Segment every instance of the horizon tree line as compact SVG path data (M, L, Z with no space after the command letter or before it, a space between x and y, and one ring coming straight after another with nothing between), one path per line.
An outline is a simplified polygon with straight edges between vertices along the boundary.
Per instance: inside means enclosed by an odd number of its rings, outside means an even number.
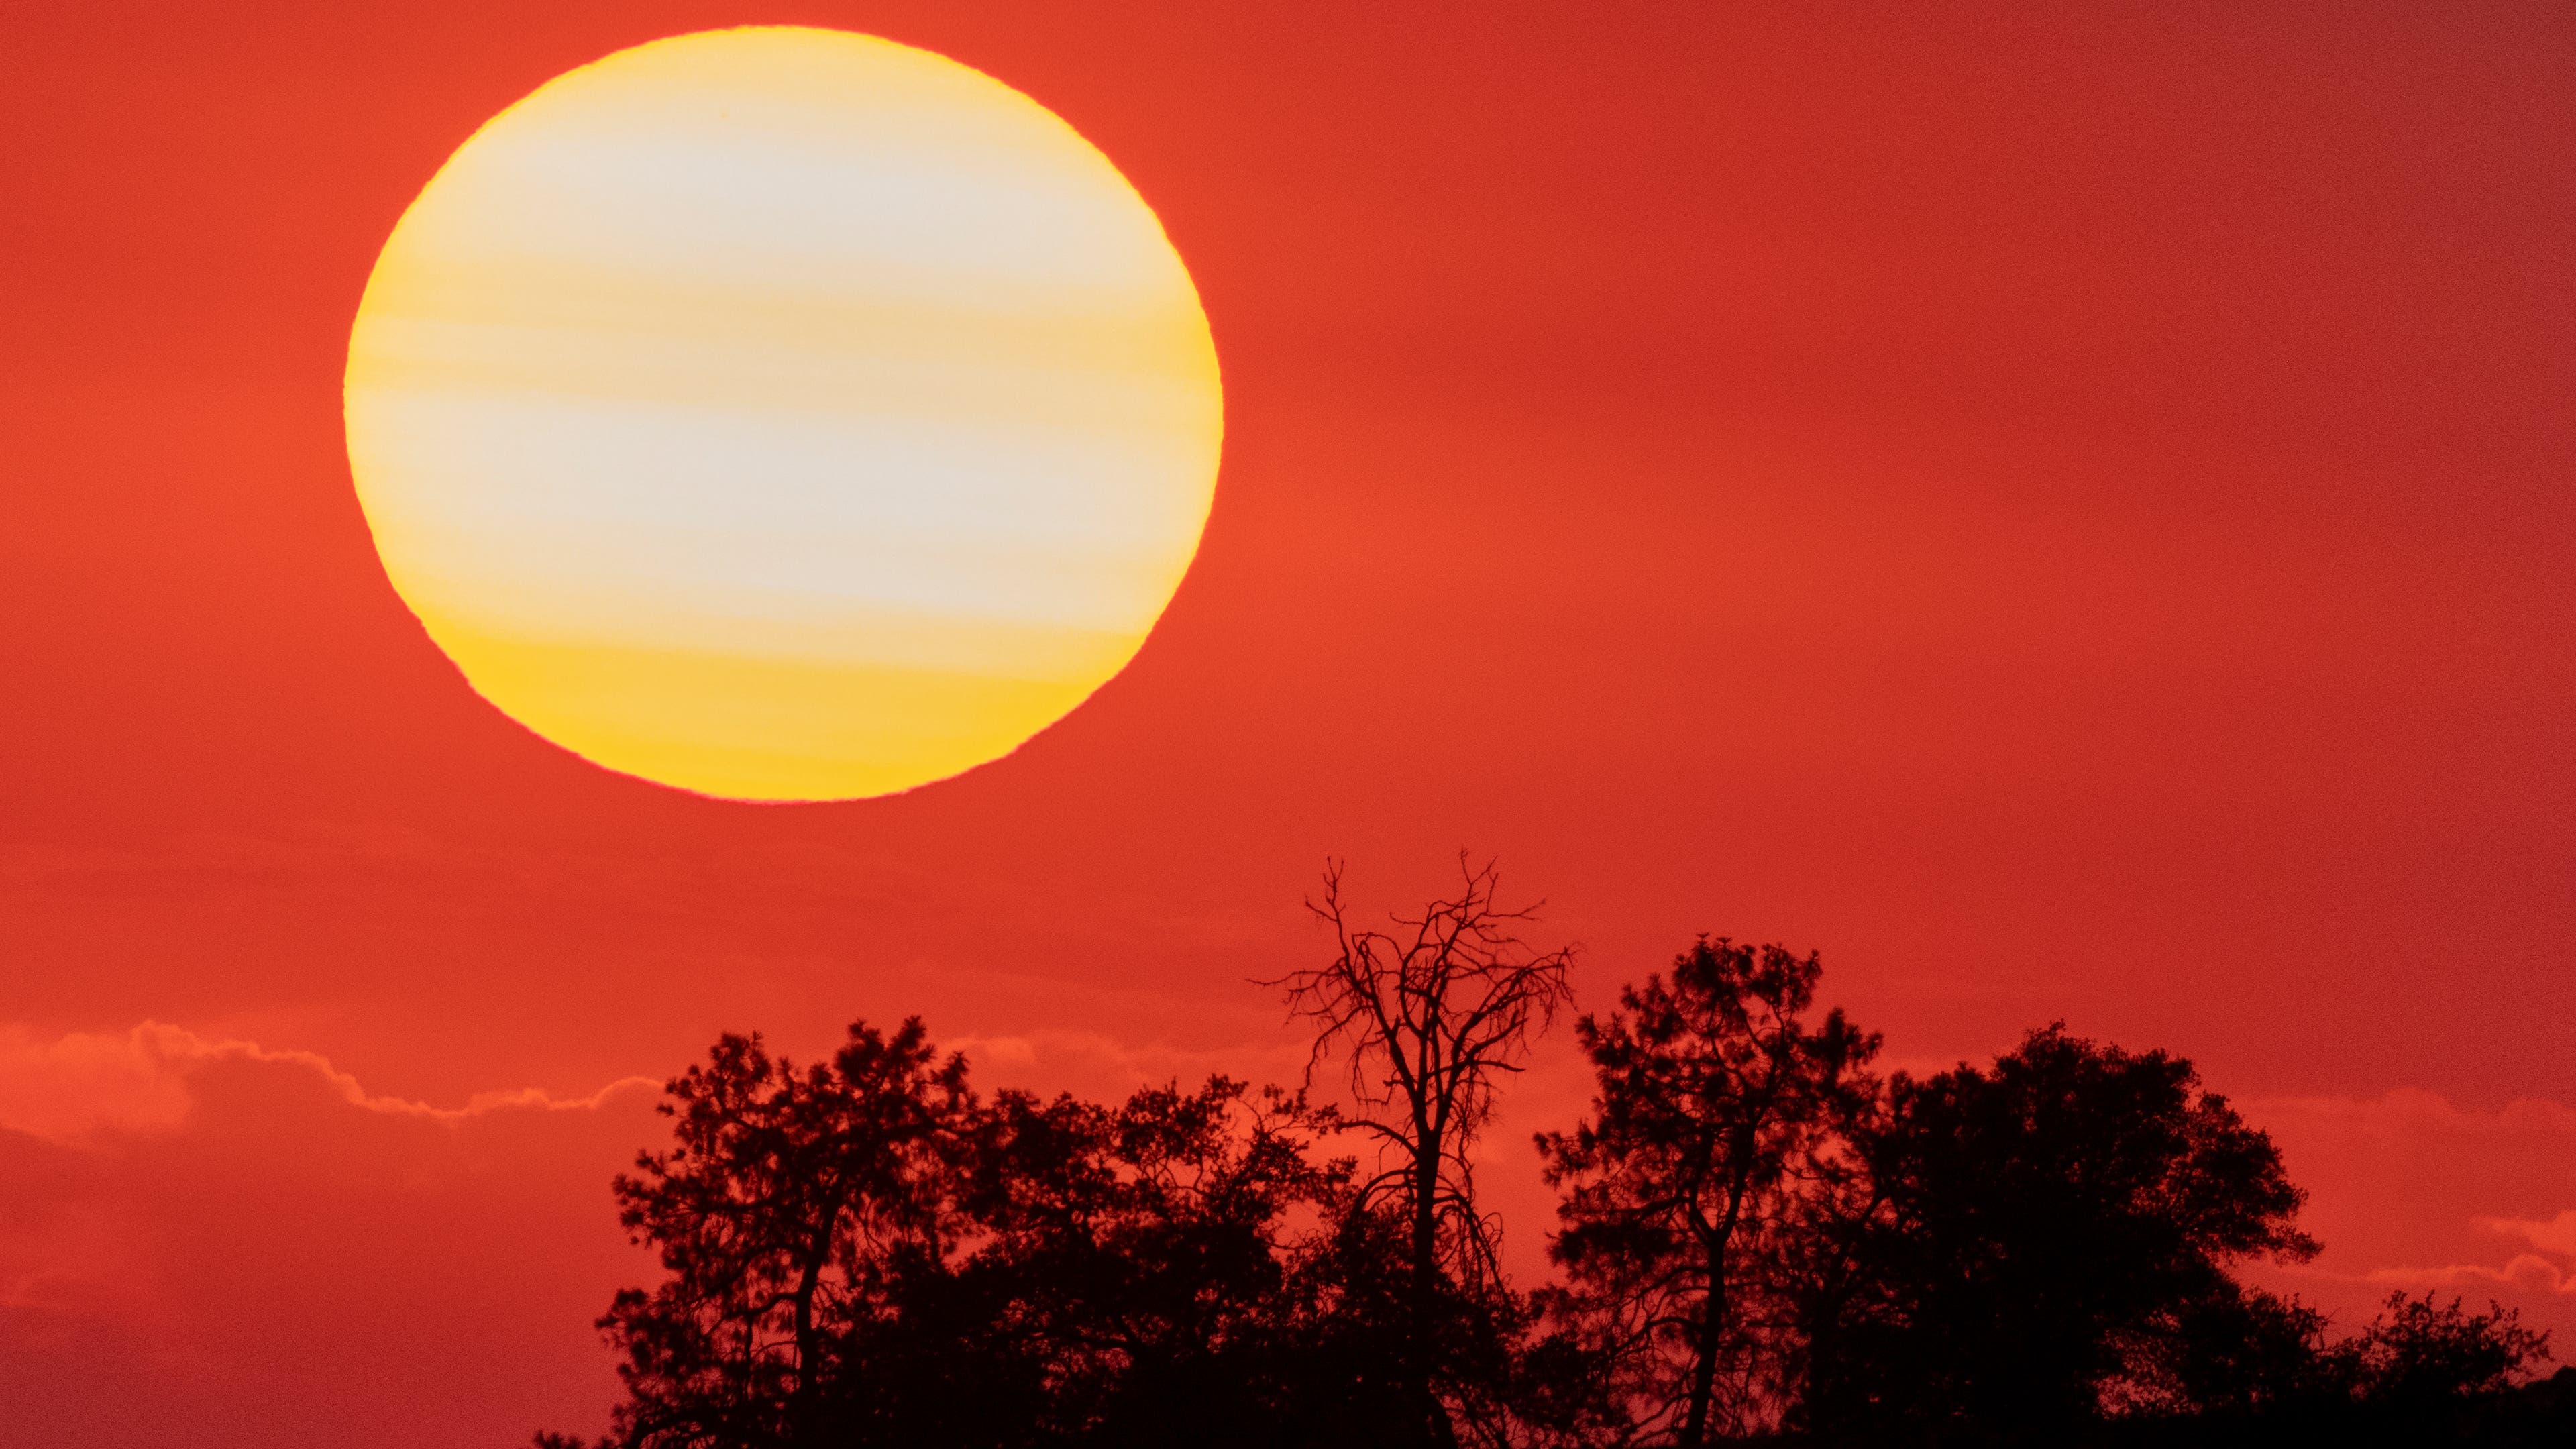
M2344 1443L2576 1443L2576 1369L2537 1381L2548 1345L2509 1310L2393 1295L2372 1324L2337 1338L2322 1313L2244 1282L2244 1266L2315 1255L2277 1149L2177 1056L2095 1043L2048 1024L1991 1063L1922 1076L1875 1071L1881 1037L1816 1004L1820 957L1707 935L1573 1030L1594 1078L1589 1111L1533 1144L1558 1199L1549 1282L1523 1290L1502 1269L1498 1221L1476 1192L1473 1151L1539 1035L1573 1008L1572 950L1523 940L1536 909L1500 906L1495 868L1461 859L1457 893L1371 926L1348 905L1338 863L1309 907L1334 937L1329 961L1266 983L1315 1034L1305 1086L1256 1088L1226 1075L1142 1089L1118 1105L973 1088L963 1056L938 1052L917 1017L889 1032L860 1021L831 1059L800 1065L730 1033L665 1089L673 1139L612 1184L627 1232L658 1250L663 1281L620 1292L602 1320L626 1393L599 1439L540 1432L539 1449L1052 1449L1221 1445L1260 1449L1622 1449L1719 1444L2255 1444L2329 1435ZM1341 1103L1313 1100L1318 1073L1342 1079Z

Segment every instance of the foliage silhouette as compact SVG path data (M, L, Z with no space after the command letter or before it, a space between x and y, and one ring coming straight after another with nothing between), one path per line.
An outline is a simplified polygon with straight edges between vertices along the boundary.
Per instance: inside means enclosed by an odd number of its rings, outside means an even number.
M2046 1028L1984 1072L1965 1065L1927 1079L1895 1076L1884 1114L1854 1142L1872 1184L1868 1212L1841 1226L1842 1266L1808 1285L1809 1367L1802 1422L1838 1437L2062 1440L2129 1401L2156 1395L2184 1324L2237 1291L2229 1267L2256 1254L2302 1259L2316 1247L2291 1221L2303 1195L2284 1176L2275 1148L2220 1097L2201 1091L2191 1065L2161 1052L2133 1054Z
M953 1194L954 1168L973 1107L960 1058L937 1061L916 1018L888 1037L862 1023L830 1061L803 1069L767 1053L758 1037L724 1036L708 1058L671 1083L659 1110L675 1119L675 1147L639 1157L635 1174L616 1179L622 1222L637 1239L657 1245L669 1277L658 1289L620 1293L601 1325L626 1359L620 1369L630 1392L615 1432L620 1442L670 1446L793 1443L813 1438L828 1388L871 1325L895 1315L920 1278L938 1272L963 1229Z
M917 1019L889 1033L859 1022L829 1060L801 1066L733 1034L666 1087L673 1140L614 1181L622 1223L660 1255L661 1282L619 1293L601 1321L626 1389L601 1440L538 1434L542 1449L1180 1449L1442 1449L1458 1443L1589 1449L1738 1442L1895 1445L2576 1444L2576 1369L2534 1382L2548 1345L2509 1310L2395 1295L2371 1325L2337 1340L2323 1315L2240 1282L2245 1262L2313 1254L2277 1151L2181 1060L2039 1029L1988 1067L1874 1077L1879 1038L1816 1006L1818 957L1706 937L1576 1030L1597 1087L1587 1116L1536 1141L1560 1206L1550 1253L1562 1279L1524 1295L1505 1279L1469 1154L1532 1040L1571 999L1568 951L1536 951L1514 934L1531 914L1496 906L1493 869L1461 860L1462 890L1383 931L1355 924L1333 867L1313 911L1334 929L1334 960L1276 982L1317 1035L1310 1064L1347 1071L1348 1113L1225 1077L1145 1088L1118 1105L972 1089L964 1060L937 1052ZM1347 1133L1378 1149L1370 1169L1336 1149Z
M1307 1145L1327 1119L1294 1098L1217 1078L1196 1094L1152 1087L1114 1110L1064 1097L1043 1105L1025 1094L1003 1093L985 1119L966 1201L987 1237L962 1270L970 1295L1016 1336L1045 1398L1032 1415L1044 1443L1187 1444L1209 1422L1268 1426L1246 1434L1255 1443L1317 1405L1289 1386L1311 1384L1337 1308L1317 1252L1283 1243L1280 1227L1292 1211L1337 1211L1348 1197L1346 1165L1314 1166Z
M2401 1416L2412 1416L2463 1396L2491 1395L2508 1388L2535 1361L2546 1356L2546 1336L2520 1327L2518 1312L2491 1304L2485 1313L2465 1313L2458 1298L2438 1308L2429 1290L2420 1301L2400 1292L2391 1295L2378 1319L2345 1349L2351 1360L2350 1373L2362 1403Z
M1592 1115L1572 1132L1538 1135L1548 1181L1563 1193L1551 1254L1570 1282L1548 1296L1554 1318L1588 1326L1612 1380L1608 1390L1630 1433L1689 1446L1774 1423L1793 1387L1786 1354L1796 1283L1817 1223L1860 1177L1847 1142L1875 1105L1878 1083L1865 1072L1880 1043L1833 1010L1818 1025L1807 1022L1821 968L1817 956L1703 938L1662 975L1625 990L1608 1019L1582 1018L1576 1029L1598 1084Z
M1399 1339L1379 1284L1398 1281L1391 1234L1361 1209L1348 1160L1316 1161L1315 1143L1335 1122L1297 1097L1216 1077L1200 1089L1148 1088L1117 1108L1006 1091L987 1103L969 1090L962 1061L937 1059L917 1021L888 1037L862 1022L830 1063L804 1068L768 1054L757 1037L729 1037L668 1088L678 1146L645 1156L617 1185L629 1230L660 1248L667 1276L660 1288L622 1292L600 1325L621 1354L626 1395L602 1444L644 1449L827 1445L985 1446L1201 1444L1208 1423L1239 1425L1232 1441L1254 1446L1397 1442L1371 1428L1404 1420L1387 1366ZM1288 1220L1303 1212L1316 1229L1292 1236Z
M2123 1422L2109 1442L2137 1446L2248 1446L2301 1442L2362 1446L2471 1445L2515 1449L2576 1444L2576 1369L2562 1369L2549 1381L2525 1382L2547 1354L2544 1335L2521 1328L2515 1311L2491 1305L2483 1312L2397 1293L2360 1333L2328 1343L2322 1317L2289 1305L2280 1322L2295 1322L2296 1339L2273 1342L2255 1363L2255 1392L2168 1406L2168 1412Z

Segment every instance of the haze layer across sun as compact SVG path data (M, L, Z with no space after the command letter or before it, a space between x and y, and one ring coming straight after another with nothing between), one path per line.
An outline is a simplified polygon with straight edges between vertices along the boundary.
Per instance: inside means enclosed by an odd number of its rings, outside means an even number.
M537 733L605 767L694 791L751 800L836 799L898 792L999 758L1075 707L1133 658L1190 565L1212 498L1222 427L1217 361L1196 289L1149 207L1101 153L1037 102L962 64L881 38L784 26L689 34L627 49L549 82L481 128L440 170L397 224L368 282L352 332L344 396L351 472L392 585L477 692Z

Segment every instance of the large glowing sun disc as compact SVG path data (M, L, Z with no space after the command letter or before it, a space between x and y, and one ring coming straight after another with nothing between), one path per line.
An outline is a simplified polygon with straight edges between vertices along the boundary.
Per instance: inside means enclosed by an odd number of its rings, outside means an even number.
M1217 361L1194 286L1151 211L1105 157L1035 101L966 66L882 39L813 28L759 28L685 35L625 50L553 80L485 125L447 162L400 220L369 279L351 336L345 411L353 479L395 589L479 694L539 734L607 768L711 795L760 800L853 798L900 791L995 760L1071 710L1133 658L1190 564L1212 497L1222 427Z

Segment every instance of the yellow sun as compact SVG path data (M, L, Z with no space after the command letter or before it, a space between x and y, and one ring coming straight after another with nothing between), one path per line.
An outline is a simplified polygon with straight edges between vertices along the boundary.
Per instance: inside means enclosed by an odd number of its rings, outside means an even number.
M1217 361L1195 289L1154 215L1106 158L1037 102L962 64L881 39L815 28L758 28L685 35L625 50L553 80L482 127L437 174L392 232L359 304L346 375L346 423L357 492L392 584L478 693L539 734L605 767L711 795L760 800L851 798L900 791L997 759L1073 708L1133 658L1192 559L1212 497L1222 427Z

